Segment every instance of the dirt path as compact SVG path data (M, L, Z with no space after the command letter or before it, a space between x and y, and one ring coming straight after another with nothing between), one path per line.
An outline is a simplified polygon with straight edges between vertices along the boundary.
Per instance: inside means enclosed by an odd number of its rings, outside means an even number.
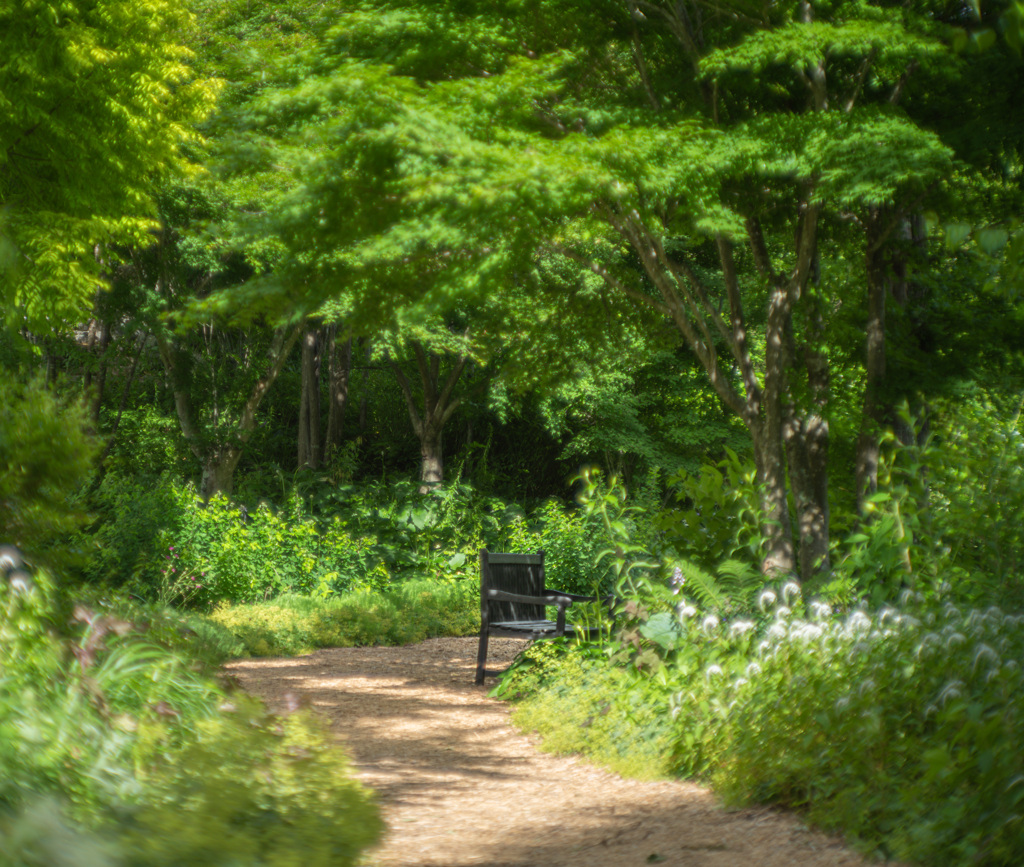
M294 659L253 659L234 662L228 667L247 689L278 709L299 698L328 718L339 738L347 745L366 783L378 791L389 832L382 845L367 857L372 867L460 867L477 864L492 867L626 867L655 863L693 867L834 867L866 864L835 839L807 830L793 817L762 809L727 812L717 806L709 792L690 783L628 781L576 758L551 756L537 750L536 741L509 726L507 705L486 697L486 688L473 685L476 639L434 639L408 647L329 649ZM492 640L489 665L512 659L522 643L510 639Z

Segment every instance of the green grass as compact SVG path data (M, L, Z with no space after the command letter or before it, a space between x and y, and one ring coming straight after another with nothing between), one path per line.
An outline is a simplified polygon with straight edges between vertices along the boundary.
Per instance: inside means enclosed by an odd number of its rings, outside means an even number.
M199 642L232 656L287 656L310 652L318 648L366 645L399 645L413 643L432 637L469 635L479 630L479 587L474 581L414 580L397 584L383 590L360 590L325 598L294 595L282 595L268 602L219 606L208 615L192 615L189 620Z

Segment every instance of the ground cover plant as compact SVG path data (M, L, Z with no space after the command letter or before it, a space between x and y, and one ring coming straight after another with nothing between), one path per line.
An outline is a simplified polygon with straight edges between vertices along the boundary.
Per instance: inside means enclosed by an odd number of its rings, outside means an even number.
M413 643L434 637L468 635L479 631L479 587L473 582L413 580L379 590L363 589L325 598L282 594L269 602L218 606L207 615L195 617L231 634L231 655L284 656L310 652L321 647L346 647L364 645L397 645Z
M265 500L246 504L219 494L204 502L193 487L168 477L131 478L108 472L97 490L94 505L99 521L77 541L94 555L85 573L90 581L128 589L140 598L204 610L224 601L235 604L267 601L286 593L327 599L353 591L382 590L408 580L478 581L478 550L545 551L549 585L572 592L591 593L595 585L608 589L611 574L594 566L597 553L608 543L602 524L591 516L552 497L529 512L457 481L422 496L411 481L342 486L285 487L282 505L276 506Z
M382 827L369 793L353 779L348 762L315 720L301 713L272 718L257 703L218 684L189 653L161 641L169 628L173 644L182 649L191 639L169 625L126 620L120 607L95 599L85 603L61 591L44 571L20 572L0 581L0 824L0 864L12 867L147 867L184 864L353 865L362 849L376 840Z
M754 616L723 620L681 595L672 615L641 613L638 635L602 647L549 642L532 647L495 691L516 701L515 721L544 735L548 749L587 754L623 772L644 776L670 774L707 781L727 803L776 803L801 810L816 824L844 833L871 854L933 865L1014 865L1024 844L1024 691L1022 618L993 607L978 609L907 594L903 605L869 612L859 607L840 616L823 602L805 602L796 583L763 590Z

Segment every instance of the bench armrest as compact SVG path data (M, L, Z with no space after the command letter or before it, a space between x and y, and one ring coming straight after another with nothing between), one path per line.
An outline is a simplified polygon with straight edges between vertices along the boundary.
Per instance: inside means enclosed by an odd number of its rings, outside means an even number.
M488 589L487 594L488 598L499 601L507 601L550 606L557 606L561 608L566 608L572 605L573 601L570 594L552 593L542 596L531 596L512 593L495 589Z
M609 595L600 597L596 596L575 594L562 591L555 591L545 588L544 592L550 594L564 596L575 602L600 602L609 605L617 601L616 597Z

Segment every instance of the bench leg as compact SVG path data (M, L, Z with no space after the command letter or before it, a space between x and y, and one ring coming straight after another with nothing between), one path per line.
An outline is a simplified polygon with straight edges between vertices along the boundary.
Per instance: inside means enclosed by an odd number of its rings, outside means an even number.
M481 629L479 646L477 667L475 683L478 685L484 683L489 634L487 628Z

